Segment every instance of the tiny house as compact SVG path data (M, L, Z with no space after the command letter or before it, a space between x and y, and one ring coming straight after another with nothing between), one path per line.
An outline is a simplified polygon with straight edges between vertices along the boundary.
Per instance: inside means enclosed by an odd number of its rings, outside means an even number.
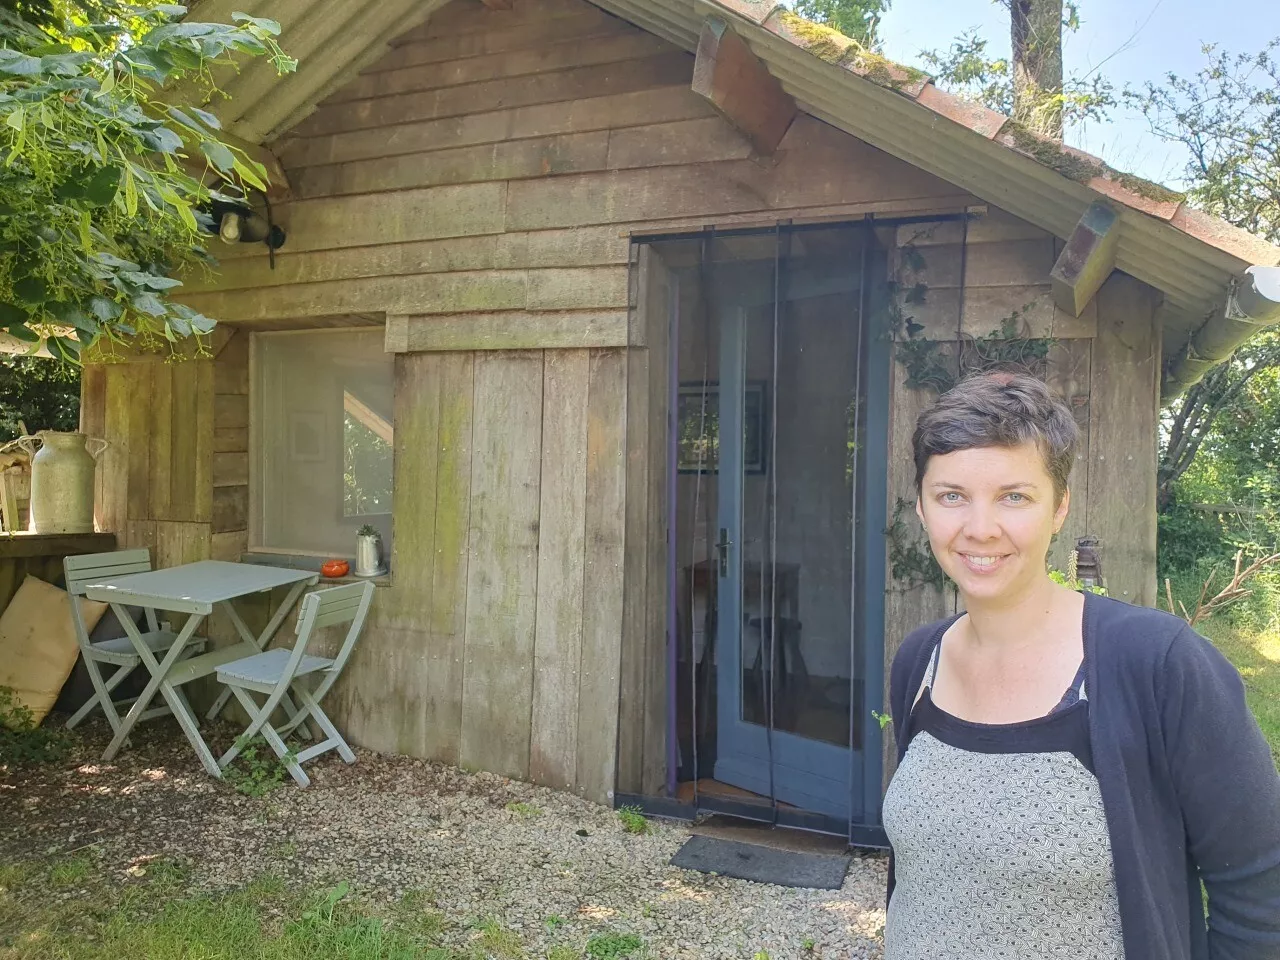
M774 5L737 0L303 0L282 11L284 48L301 60L297 74L278 80L257 63L229 82L224 126L274 172L269 212L285 243L217 245L219 272L187 280L182 299L220 322L206 354L172 364L139 354L85 367L82 429L112 441L99 470L97 527L167 564L206 557L306 564L352 554L361 525L379 530L389 559L366 631L328 710L352 742L677 814L714 809L876 842L892 732L880 726L887 666L903 634L951 608L905 515L914 499L910 438L916 416L961 370L1012 360L1032 367L1072 406L1085 439L1072 477L1072 515L1052 557L1061 568L1078 539L1096 537L1109 592L1137 603L1155 603L1155 460L1160 403L1227 356L1252 325L1277 319L1248 269L1280 264L1280 250L1189 209L1178 196L1042 139ZM234 4L205 0L193 17L228 17Z

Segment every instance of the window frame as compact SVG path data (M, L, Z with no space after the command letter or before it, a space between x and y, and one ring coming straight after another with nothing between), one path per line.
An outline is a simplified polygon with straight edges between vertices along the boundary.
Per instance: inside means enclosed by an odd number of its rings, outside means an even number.
M394 528L396 458L394 440L392 444L392 484L390 509L384 513L345 517L342 481L344 464L340 457L337 464L337 524L351 527L351 545L338 551L325 551L265 545L264 538L266 499L264 495L265 471L263 440L263 421L265 400L260 385L263 344L271 339L302 335L345 334L357 333L381 336L384 329L379 325L332 326L250 331L249 352L249 406L248 445L249 449L247 547L249 553L288 557L335 558L354 559L355 532L362 524L385 517L388 533ZM394 354L387 354L390 358L394 407ZM340 397L339 408L345 413L345 406ZM394 408L390 425L394 431ZM389 555L389 539L384 548Z

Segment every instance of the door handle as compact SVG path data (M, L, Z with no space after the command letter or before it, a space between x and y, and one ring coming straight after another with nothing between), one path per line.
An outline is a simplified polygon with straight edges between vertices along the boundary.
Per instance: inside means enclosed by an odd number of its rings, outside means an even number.
M718 558L719 576L723 578L728 576L728 561L729 547L733 544L727 537L727 532L726 528L720 528L719 535L719 539L715 545Z

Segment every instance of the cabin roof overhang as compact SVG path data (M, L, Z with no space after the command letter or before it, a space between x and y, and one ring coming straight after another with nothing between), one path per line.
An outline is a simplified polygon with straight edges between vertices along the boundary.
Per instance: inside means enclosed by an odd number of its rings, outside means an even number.
M1188 205L1181 194L1113 169L1095 157L1031 133L1007 117L938 89L927 75L884 59L831 29L807 21L772 0L590 0L597 6L692 53L709 17L725 22L740 36L802 110L1065 240L1070 239L1090 207L1101 200L1118 213L1119 233L1109 254L1115 267L1157 289L1164 298L1159 312L1164 344L1164 396L1174 397L1224 358L1261 323L1280 320L1233 316L1233 298L1251 267L1280 267L1280 248ZM192 18L223 21L247 6L282 22L281 45L300 62L296 73L279 79L266 63L255 62L223 83L231 98L218 109L229 132L247 143L268 145L286 134L328 96L382 56L395 37L426 21L445 0L244 0L203 0L192 9Z

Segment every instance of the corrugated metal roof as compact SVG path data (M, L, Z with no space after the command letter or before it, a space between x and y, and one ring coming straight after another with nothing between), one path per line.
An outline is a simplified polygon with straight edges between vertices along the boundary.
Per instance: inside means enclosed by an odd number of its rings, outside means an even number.
M703 20L712 16L727 19L806 112L1062 238L1068 238L1087 206L1102 196L1119 209L1123 225L1116 266L1163 292L1166 360L1184 352L1194 332L1220 309L1228 284L1250 264L1280 265L1280 249L1186 205L1178 194L1115 171L1093 157L1023 131L1007 118L939 90L925 75L871 55L840 34L801 19L772 0L592 0L598 6L689 51L695 51ZM300 61L297 73L280 80L266 63L256 62L223 83L231 98L219 111L231 133L251 143L270 144L311 112L319 102L381 56L393 38L426 20L444 0L205 0L193 9L192 18L225 21L236 9L281 21L283 47Z

